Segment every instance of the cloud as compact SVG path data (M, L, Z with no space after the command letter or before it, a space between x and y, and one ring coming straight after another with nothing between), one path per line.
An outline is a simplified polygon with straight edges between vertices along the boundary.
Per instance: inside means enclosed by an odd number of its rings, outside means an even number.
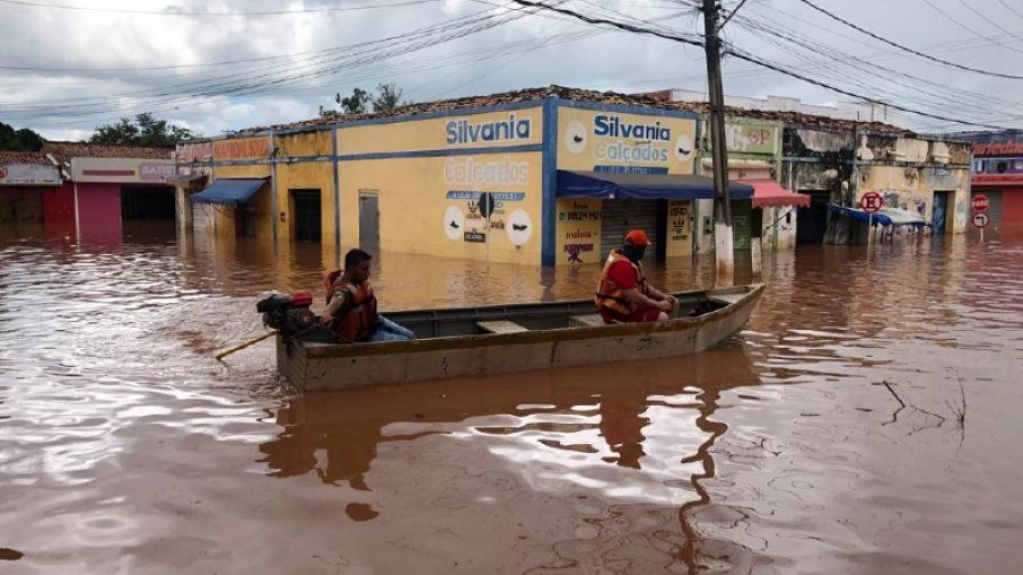
M0 2L0 67L0 121L60 139L77 139L98 126L146 112L208 135L255 126L304 120L333 104L335 93L349 94L357 86L372 90L379 83L395 81L409 98L421 101L557 84L606 90L645 91L678 87L704 91L706 71L701 48L592 25L552 13L528 15L508 0L356 0L339 7L376 6L366 10L337 10L339 3L322 0L295 0L288 2L225 0L210 3L188 0L142 5L131 0L115 0L95 9L71 10ZM870 39L798 3L752 0L725 26L724 39L751 54L847 91L950 118L1019 127L1019 102L1023 81L993 78L938 65ZM900 2L861 0L853 11L850 4L813 0L867 30L935 56L978 68L1022 74L1017 65L1023 49L1023 38L995 29L963 7L945 7L952 19L919 0ZM700 31L701 15L677 0L568 0L558 5L594 16L691 35ZM723 64L726 93L744 96L787 95L813 104L853 99L728 57ZM1023 19L997 0L980 0L970 5L1010 31L1023 28ZM914 127L957 127L953 122L909 116Z

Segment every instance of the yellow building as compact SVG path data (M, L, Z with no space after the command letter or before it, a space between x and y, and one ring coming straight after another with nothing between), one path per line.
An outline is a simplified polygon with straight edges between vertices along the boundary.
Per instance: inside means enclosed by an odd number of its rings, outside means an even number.
M203 176L213 183L190 198L192 220L220 235L271 237L278 242L297 240L318 241L340 253L351 247L512 263L555 265L599 262L621 242L627 228L641 227L654 237L658 258L692 255L692 201L712 198L711 178L693 176L699 125L697 114L645 98L552 88L405 107L390 115L342 116L277 129L255 130L231 137L181 146L178 153L181 206ZM752 188L736 185L732 198L750 200Z

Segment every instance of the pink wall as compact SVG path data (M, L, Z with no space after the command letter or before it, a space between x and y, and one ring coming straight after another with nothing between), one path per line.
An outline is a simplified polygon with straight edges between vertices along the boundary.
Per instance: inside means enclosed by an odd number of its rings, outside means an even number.
M69 182L64 182L60 188L55 192L48 192L43 195L43 200L44 222L48 223L69 222L74 223L74 211L73 184Z
M1002 198L1002 222L1005 224L1019 224L1023 223L1023 187L1008 187L1003 189Z

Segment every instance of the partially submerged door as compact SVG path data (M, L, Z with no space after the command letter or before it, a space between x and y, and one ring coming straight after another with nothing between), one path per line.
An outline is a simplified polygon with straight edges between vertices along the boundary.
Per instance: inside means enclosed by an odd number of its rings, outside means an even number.
M823 244L825 235L827 231L828 217L827 205L830 198L830 191L818 191L800 190L799 193L809 195L811 199L810 206L798 209L796 226L797 244L801 245L808 244Z
M293 205L293 232L295 240L304 241L320 242L322 234L322 221L321 192L318 188L310 190L291 190Z
M359 247L374 254L378 253L380 244L378 194L377 190L359 190Z
M949 197L950 193L947 191L936 191L934 194L934 200L932 216L932 227L934 236L942 235L948 232L947 228Z

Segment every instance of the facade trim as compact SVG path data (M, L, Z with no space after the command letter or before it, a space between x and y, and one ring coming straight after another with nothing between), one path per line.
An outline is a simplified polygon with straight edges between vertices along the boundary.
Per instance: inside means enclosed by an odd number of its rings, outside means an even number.
M495 154L508 153L542 152L544 148L543 144L528 144L524 145L487 148L468 148L423 150L399 152L381 152L360 154L342 155L337 157L338 162L384 159L416 158Z
M543 221L543 231L541 241L541 265L556 265L556 246L557 206L556 202L557 174L558 104L553 100L546 100L544 104L542 113L543 121L543 137L541 199L541 209Z
M340 178L338 162L336 162L338 141L337 132L337 124L332 127L331 143L332 141L332 158L333 180L334 212L335 234L335 257L340 257L341 235L341 226L340 222L341 218L340 199Z

